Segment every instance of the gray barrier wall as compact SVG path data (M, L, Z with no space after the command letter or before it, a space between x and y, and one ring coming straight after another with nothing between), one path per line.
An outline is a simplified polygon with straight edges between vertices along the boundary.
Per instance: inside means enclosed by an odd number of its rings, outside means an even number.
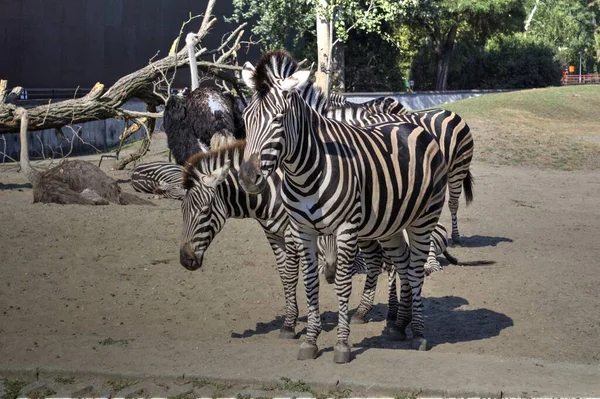
M107 119L109 120L94 121L73 125L72 129L64 126L61 131L64 138L59 136L55 129L48 129L28 132L29 155L31 159L52 158L59 158L69 153L73 155L83 155L109 151L119 146L119 136L123 133L125 121L119 119ZM20 142L18 133L0 135L0 162L11 162L11 158L19 160ZM131 100L123 105L124 109L139 111L146 111L146 104L139 100ZM140 129L126 140L124 144L138 140L144 137L145 131ZM157 128L162 128L162 118L157 122ZM77 137L73 132L77 131Z
M388 96L393 97L400 102L407 108L411 110L421 110L464 99L483 95L510 91L508 90L472 90L468 91L423 92L395 93L343 93L350 101L358 103L368 101L380 96Z
M80 130L81 139L74 138L71 130L65 127L61 130L68 140L61 139L54 129L30 132L29 137L30 158L42 158L42 152L45 157L58 157L69 152L73 141L73 149L70 155L81 155L94 153L98 151L106 152L117 147L119 143L119 136L123 131L125 123L121 120L109 119L111 120L87 122L73 127ZM489 94L503 92L502 90L494 91L459 91L404 93L345 93L349 100L358 103L366 101L382 96L390 96L395 98L411 110L418 110L433 107L467 98ZM5 153L14 160L19 158L20 146L18 134L5 134L0 137L0 152ZM139 111L145 110L145 104L139 100L132 100L125 104L123 108ZM128 138L127 142L138 140L144 137L145 132L141 130ZM0 154L0 162L8 162L11 160ZM157 129L162 129L162 119L157 122ZM6 140L4 144L2 137Z

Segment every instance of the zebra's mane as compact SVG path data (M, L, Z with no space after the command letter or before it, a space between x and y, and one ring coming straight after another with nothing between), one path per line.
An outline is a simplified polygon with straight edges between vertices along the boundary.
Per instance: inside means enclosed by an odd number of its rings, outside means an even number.
M208 152L200 152L189 158L184 167L183 172L183 187L187 190L194 186L195 182L194 175L194 169L204 174L209 174L229 161L231 168L238 168L246 145L246 140L240 140L233 143Z
M277 86L277 81L287 78L297 71L298 67L297 61L285 50L276 50L265 53L258 62L253 73L252 78L257 92L260 96L264 96L269 91L271 87Z
M280 81L290 76L298 70L298 62L287 52L283 50L276 50L264 54L256 65L252 78L255 85L256 90L260 97L264 96L273 87L279 87L279 81ZM329 102L320 89L311 81L302 87L298 88L300 95L308 104L311 107L321 114L325 115L329 106ZM341 96L335 96L335 103L342 103Z

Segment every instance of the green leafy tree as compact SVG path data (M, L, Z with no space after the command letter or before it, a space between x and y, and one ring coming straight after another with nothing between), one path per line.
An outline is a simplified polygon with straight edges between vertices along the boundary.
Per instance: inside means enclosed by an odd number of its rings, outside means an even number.
M404 11L403 6L413 0L298 0L294 1L284 0L233 0L234 10L233 21L250 21L253 27L251 31L261 39L261 47L264 51L280 48L290 48L295 55L308 53L303 48L306 43L314 45L316 37L318 62L317 83L327 91L329 84L328 76L325 83L319 82L320 73L332 70L332 48L338 43L344 43L348 38L351 31L357 31L376 35L390 42L392 37L387 30L382 28L382 24L398 19ZM343 63L337 63L338 66L343 68ZM309 51L309 55L315 54Z
M527 0L526 7L531 10L530 14L531 18L526 34L546 44L555 50L563 66L578 62L580 50L584 59L595 60L595 64L600 63L600 1L580 0Z
M456 42L462 37L469 37L483 46L487 39L498 33L509 33L521 30L525 19L525 9L522 0L415 0L406 4L401 15L401 22L415 32L420 32L424 42L429 48L433 55L435 66L435 90L445 90L448 85L448 77L451 59Z

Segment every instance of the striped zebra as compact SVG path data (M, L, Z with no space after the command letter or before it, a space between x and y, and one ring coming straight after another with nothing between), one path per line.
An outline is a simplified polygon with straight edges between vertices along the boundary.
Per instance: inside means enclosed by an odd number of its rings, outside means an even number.
M401 339L407 326L411 323L413 334L412 348L426 350L421 292L424 275L424 265L430 250L430 235L438 221L445 197L447 167L437 141L422 128L408 123L388 122L364 128L338 122L325 117L325 110L319 105L327 102L317 96L315 101L307 102L298 91L308 82L310 71L298 70L296 61L284 51L265 53L255 68L247 62L242 69L243 82L256 91L244 112L247 135L247 143L239 173L240 185L249 193L260 194L268 185L268 178L283 166L282 198L290 219L291 240L285 243L289 261L298 256L301 262L308 305L308 324L306 337L299 350L298 359L315 358L318 351L317 338L322 330L318 305L317 238L321 235L335 235L338 250L335 283L339 309L338 340L334 348L334 362L344 363L350 360L348 305L351 288L351 267L359 246L369 258L369 275L381 268L381 257L369 251L369 244L377 240L399 273L401 280L401 292L396 324ZM409 238L408 245L401 233L405 228Z
M245 144L243 140L232 145L208 152L197 154L188 160L185 167L167 163L165 165L180 168L181 184L185 193L182 206L184 243L180 251L180 263L189 270L195 270L202 266L204 254L228 218L255 218L263 229L275 256L278 271L283 284L289 286L285 291L286 317L289 321L280 332L280 338L295 338L295 327L298 315L298 309L295 295L298 279L298 269L293 275L285 272L284 232L288 225L288 217L280 197L282 170L273 175L268 186L268 195L250 196L240 188L237 171L241 162ZM337 262L337 247L332 236L319 237L319 256L321 263L319 273L324 274L327 280L332 284ZM366 281L363 295L357 311L353 317L353 321L359 320L357 315L367 313L372 307L377 278L374 283ZM432 235L432 242L436 255L443 254L447 243L445 228L439 223ZM390 290L389 316L395 321L398 305L396 294L395 268L389 278ZM356 257L351 274L367 274L366 263L361 254Z
M280 331L280 338L294 338L298 314L298 309L296 295L298 279L298 268L286 269L285 237L289 224L288 216L284 209L280 194L281 190L282 171L273 174L268 180L268 190L259 195L249 195L241 189L238 179L238 171L245 147L245 140L208 152L201 152L191 157L183 169L183 186L185 190L182 205L183 227L183 244L180 249L180 262L187 270L196 270L202 266L204 255L214 238L221 230L227 218L253 218L261 225L274 254L278 271L284 287L286 322ZM335 258L336 249L325 243L329 237L321 237L322 257L328 259ZM357 271L364 266L357 266ZM331 249L333 254L327 253Z
M473 197L473 181L470 169L470 165L473 155L473 138L468 125L460 116L452 112L440 109L415 112L408 112L400 103L391 98L389 105L378 108L364 104L358 104L351 106L337 104L343 102L339 98L336 103L328 109L327 116L334 119L359 126L364 126L389 120L389 114L399 115L400 120L414 124L423 128L438 140L448 166L448 187L449 191L448 204L452 221L452 243L460 245L460 236L458 228L457 216L460 196L464 188L466 203L471 204ZM311 90L308 84L304 91Z
M154 194L164 198L182 199L185 194L183 187L183 175L182 177L183 167L180 165L161 161L142 164L135 167L132 173L131 180L131 184L136 192L140 192Z

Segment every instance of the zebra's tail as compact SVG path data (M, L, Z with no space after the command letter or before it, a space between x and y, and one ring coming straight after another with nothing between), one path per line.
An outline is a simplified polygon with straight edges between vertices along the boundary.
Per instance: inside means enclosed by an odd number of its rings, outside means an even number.
M453 256L446 250L444 250L443 253L444 257L447 259L450 264L457 265L458 263L458 259Z
M474 180L469 168L464 179L463 180L463 187L465 195L466 203L468 206L473 200L473 190Z

